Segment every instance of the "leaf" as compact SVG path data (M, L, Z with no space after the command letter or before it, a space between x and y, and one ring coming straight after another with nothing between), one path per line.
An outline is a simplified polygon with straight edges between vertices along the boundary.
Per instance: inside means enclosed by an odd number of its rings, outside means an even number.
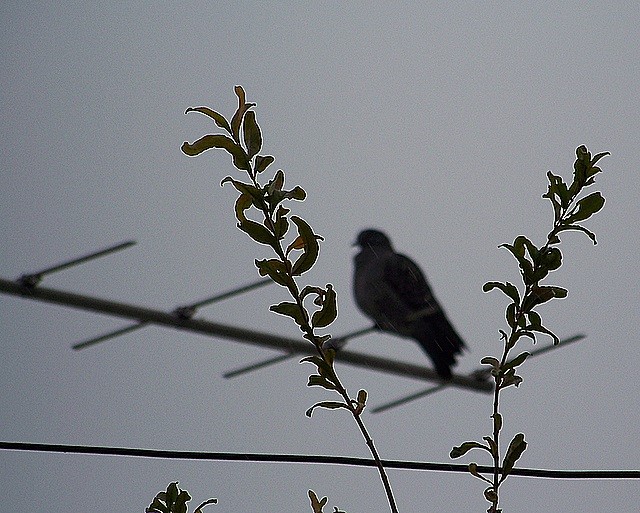
M222 128L231 134L231 128L228 122L225 117L207 107L198 107L194 108L190 108L186 109L185 114L192 112L199 112L213 119L218 127Z
M181 490L174 504L173 512L178 513L187 513L187 502L191 500L190 495L185 490Z
M555 230L556 234L562 231L574 230L575 231L580 231L586 234L592 241L594 245L597 245L597 242L595 234L589 230L579 225L575 225L565 225L561 226Z
M224 186L224 184L230 182L238 191L242 193L247 194L252 198L254 204L257 208L261 209L264 196L264 191L250 184L242 182L231 177L232 176L226 176L221 182L221 186Z
M505 371L512 368L515 368L523 363L530 354L530 353L525 351L514 358L505 363L505 364L502 368L503 371Z
M545 334L549 336L553 339L553 344L557 346L560 342L560 339L550 330L538 323L539 324L531 324L527 326L528 330L537 332Z
M203 508L208 505L213 504L217 504L217 499L215 498L210 498L198 506L199 507L194 510L194 513L202 513Z
M591 161L591 165L593 166L602 158L610 155L610 152L601 152L593 157Z
M238 98L238 108L232 118L231 123L232 134L235 141L239 143L239 136L240 126L242 122L244 116L247 110L256 105L253 103L245 103L245 92L242 86L236 86L234 90Z
M530 311L534 307L547 302L555 298L565 298L567 295L567 290L561 287L553 286L533 286L528 296L524 298L523 307L523 311L526 312Z
M535 263L537 268L534 274L534 281L538 282L545 278L551 270L552 271L557 270L562 264L562 252L557 248L552 247L540 251Z
M277 246L277 239L266 227L256 222L247 219L238 223L237 227L249 235L256 242L274 247Z
M255 260L255 264L258 269L261 276L268 276L276 283L283 286L286 286L289 290L297 292L295 283L292 278L288 274L284 263L277 259L269 259L267 260Z
M348 405L344 403L331 401L325 401L323 402L318 402L308 409L305 413L306 416L311 417L313 412L316 408L335 409L341 409L339 408L349 409Z
M486 356L488 357L483 357L480 362L482 364L488 365L492 366L495 370L499 369L500 364L499 360L493 357L492 357Z
M300 308L298 304L290 302L282 302L278 304L270 306L270 310L276 313L287 316L291 317L301 328L306 325L308 321L306 312L304 309Z
M522 383L523 379L522 377L515 374L515 369L509 369L505 374L502 379L501 384L500 383L501 388L506 388L512 385L518 387Z
M256 120L255 112L249 110L245 115L243 127L243 133L245 146L247 150L249 160L253 158L260 150L262 146L262 134Z
M166 493L166 499L167 505L172 506L175 502L178 496L179 491L178 490L178 482L173 482L168 485Z
M279 205L276 215L276 219L274 223L274 232L279 241L280 240L283 239L287 233L289 228L289 222L286 216L289 212L289 209Z
M300 359L300 363L310 363L315 364L317 368L320 375L325 376L331 376L334 374L331 367L331 363L326 361L319 356L311 356Z
M493 457L497 459L498 455L498 447L496 443L492 438L488 436L484 436L483 439L487 442L489 447L489 451L493 456Z
M495 281L491 281L483 284L483 292L488 292L496 288L500 289L502 292L514 301L514 303L519 304L520 300L519 292L516 286L509 282L504 283Z
M254 170L255 168L256 173L260 173L264 171L275 160L273 156L261 156L256 156Z
M283 170L278 170L275 175L273 179L269 182L265 188L269 195L273 195L277 191L281 191L284 185L285 180L285 176Z
M573 209L572 214L565 219L564 224L572 224L578 221L582 221L587 219L604 207L605 201L600 192L595 192L578 201L575 208Z
M525 255L525 248L534 261L538 251L531 241L524 236L517 236L513 245L507 244L503 244L498 247L506 247L517 260L524 280L526 285L533 283L533 264Z
M527 444L522 433L518 433L513 438L508 448L504 459L502 471L502 479L503 481L512 470L515 464L525 450L526 450Z
M221 134L210 135L204 136L193 143L184 142L181 149L186 155L193 157L207 150L214 148L224 149L232 155L234 166L240 170L250 170L249 162L247 155L243 149L230 138Z
M331 284L327 284L326 291L323 298L321 309L313 313L312 318L312 326L315 328L324 328L331 324L337 318L337 303L336 294Z
M253 200L250 194L246 193L241 193L237 199L235 205L235 209L236 217L239 222L243 222L247 220L244 212L248 209L253 205Z
M311 387L312 386L319 386L324 388L328 390L335 390L337 389L336 385L331 382L326 378L322 376L318 375L310 375L308 381L307 386Z
M318 500L317 496L313 490L309 490L308 493L313 511L313 513L322 513L322 509L326 504L328 500L327 497L324 497L320 500Z
M489 452L491 452L490 448L478 442L469 441L463 443L459 446L454 447L450 452L450 458L454 459L462 456L472 449L477 448L483 449Z
M297 225L299 235L302 237L304 245L304 249L303 253L296 261L293 265L292 272L292 276L297 276L302 274L307 271L313 266L317 259L319 251L318 236L314 234L310 226L304 220L297 216L291 216L291 220Z
M506 308L505 314L505 318L508 324L513 329L516 325L516 304L514 303L510 303Z

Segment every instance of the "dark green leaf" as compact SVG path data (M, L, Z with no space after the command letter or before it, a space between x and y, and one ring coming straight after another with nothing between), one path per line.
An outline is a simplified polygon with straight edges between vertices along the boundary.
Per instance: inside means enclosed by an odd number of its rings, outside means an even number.
M307 386L311 387L312 386L319 386L328 390L336 390L336 385L331 382L326 378L322 376L318 375L310 375L308 381Z
M511 472L515 464L525 450L526 450L527 444L522 433L519 433L515 435L508 448L504 459L502 471L502 481Z
M538 282L544 278L551 271L558 269L562 263L562 254L560 250L552 247L540 251L536 260L536 269L534 275L534 281Z
M261 209L262 205L262 201L264 197L264 191L258 188L253 185L236 180L229 176L226 176L221 182L221 186L228 182L232 183L233 186L240 192L244 194L248 194L252 199L254 204L257 208Z
M279 206L276 215L276 219L274 223L274 229L276 237L280 240L284 238L288 231L289 227L289 222L286 216L290 210L282 206Z
M532 259L536 258L538 251L534 244L530 240L523 236L517 236L513 245L507 244L503 244L498 247L506 247L518 261L519 265L525 284L529 284L533 283L533 263L525 255L525 248L528 252Z
M333 322L337 316L337 305L336 294L331 284L328 284L324 294L321 309L313 313L312 318L312 326L315 328L325 328Z
M519 339L523 337L527 337L531 339L535 345L536 341L536 338L534 333L525 328L526 329L520 329L513 334L515 335L513 340L509 347L512 348Z
M480 362L482 364L488 365L492 366L495 370L499 369L500 364L499 360L493 357L492 357L486 356L488 357L483 357Z
M279 314L287 316L293 318L296 323L301 327L305 326L307 323L307 316L306 311L299 307L298 304L290 302L282 302L278 304L270 306L270 310Z
M496 443L492 438L488 436L484 436L483 438L488 444L490 453L496 458L497 458L498 452L498 448Z
M245 98L245 93L244 89L240 86L236 86L234 90L238 98L238 108L235 113L231 121L231 125L232 133L234 140L239 143L240 142L239 137L240 126L247 110L256 105L253 103L246 103Z
M488 292L496 288L500 289L503 293L513 300L518 305L520 301L520 296L517 287L509 282L504 283L495 281L491 281L483 284L483 291Z
M319 356L309 356L311 357L306 357L301 360L300 363L311 363L316 365L319 374L324 377L328 376L332 377L334 374L333 370L331 369L331 365Z
M178 485L177 487L178 482L172 482L172 483L168 485L166 493L166 501L168 506L172 506L175 502L178 496L179 491L178 490Z
M553 344L555 345L559 344L560 341L558 337L550 330L538 323L539 324L531 324L527 326L528 330L546 334L546 335L550 336L553 340Z
M243 170L250 170L249 161L244 150L230 138L224 135L219 134L211 135L211 134L202 137L192 144L184 142L181 149L187 156L195 156L207 150L214 148L220 148L225 150L233 156L233 163L236 168Z
M592 241L595 246L597 243L596 237L594 233L580 225L575 225L565 225L561 226L554 231L557 233L564 231L572 230L576 231L580 231L586 234Z
M338 409L340 408L349 409L348 405L344 403L331 401L320 402L315 404L311 407L305 412L306 416L311 417L313 412L315 408Z
M273 179L269 182L265 188L269 195L273 195L277 191L281 191L284 185L285 180L285 176L283 170L278 170L275 175Z
M522 377L515 374L515 369L509 369L505 374L501 382L501 388L505 388L509 386L513 385L517 387L522 383L523 379Z
M255 264L258 269L261 276L268 276L276 283L285 286L291 290L295 290L296 288L295 283L288 274L285 265L280 260L274 259L270 259L266 260L255 260Z
M225 130L231 135L231 128L228 122L225 117L207 107L197 107L195 108L188 108L185 112L185 114L192 112L199 112L211 118L215 121L216 125Z
M554 286L534 286L529 294L524 298L523 305L523 311L526 313L541 304L545 303L554 298L563 298L567 296L567 290L563 288Z
M306 198L306 193L301 187L297 186L290 191L280 190L274 190L271 194L269 200L272 208L279 203L285 199L290 199L302 201Z
M263 172L275 160L273 156L263 156L257 155L255 161L255 172L259 173Z
M515 368L523 363L530 354L530 353L525 351L516 357L512 359L505 363L505 364L502 368L503 372L511 368Z
M249 110L245 115L243 127L243 133L245 146L248 154L248 158L251 159L259 152L262 146L262 137L261 132L256 120L255 112Z
M483 449L489 452L491 452L488 446L486 446L478 442L468 441L470 442L465 442L459 446L454 447L450 452L450 458L454 459L462 456L472 449L477 448Z
M570 216L566 218L564 224L572 224L576 222L586 220L601 209L604 205L605 201L600 192L595 192L578 201Z
M191 500L190 495L186 491L182 490L179 494L174 505L174 513L187 513L187 502Z
M253 203L253 200L250 194L246 193L241 193L237 199L235 205L235 209L236 217L239 222L243 222L247 220L247 219L244 213L247 209L251 207Z
M602 158L610 155L610 152L601 152L593 157L591 161L591 165L593 166Z
M510 303L506 308L505 314L505 318L508 324L513 329L516 325L516 304L514 303Z
M291 220L297 225L299 235L303 240L304 246L303 253L296 261L293 265L292 272L292 276L297 276L302 274L310 269L316 261L319 253L318 236L314 234L310 226L302 219L297 216L291 216Z
M199 505L194 511L194 513L202 513L203 508L208 505L213 504L217 504L217 499L215 498L211 498Z
M277 239L266 227L256 222L247 219L237 224L238 228L248 234L256 242L274 247L277 245Z

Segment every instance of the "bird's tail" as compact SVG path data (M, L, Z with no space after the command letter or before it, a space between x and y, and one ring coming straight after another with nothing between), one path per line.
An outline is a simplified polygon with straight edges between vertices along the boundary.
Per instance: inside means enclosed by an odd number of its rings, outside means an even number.
M441 311L430 317L416 337L418 342L433 362L436 371L441 378L446 379L450 379L452 374L451 368L456 365L456 356L466 347L462 339Z

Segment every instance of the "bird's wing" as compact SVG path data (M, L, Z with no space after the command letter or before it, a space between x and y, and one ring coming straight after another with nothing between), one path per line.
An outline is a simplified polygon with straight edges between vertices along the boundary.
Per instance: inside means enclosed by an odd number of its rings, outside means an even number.
M409 258L401 254L394 253L385 260L384 275L385 282L407 306L415 316L421 316L440 311L439 306L433 295L424 275L418 266Z

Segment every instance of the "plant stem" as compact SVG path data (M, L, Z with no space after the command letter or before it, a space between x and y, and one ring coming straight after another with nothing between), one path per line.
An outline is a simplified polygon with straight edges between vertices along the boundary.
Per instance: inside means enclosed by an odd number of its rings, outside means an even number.
M303 328L309 338L313 343L320 357L326 362L330 364L335 378L335 383L337 387L337 391L342 397L349 410L352 414L377 466L385 491L390 508L392 513L398 513L392 489L387 475L374 443L361 417L361 413L353 406L353 402L346 389L342 384L335 372L332 361L326 356L321 344L317 339L312 327L307 320L304 324ZM273 214L272 210L264 199L261 197L260 208L265 218L265 222L271 231L275 233L275 224L272 218ZM290 266L288 272L295 289L289 291L298 306L302 311L307 312L305 307L294 277L291 272ZM283 264L287 264L288 260L280 242L273 248ZM251 165L248 173L255 187L261 189ZM308 313L305 318L309 318Z

